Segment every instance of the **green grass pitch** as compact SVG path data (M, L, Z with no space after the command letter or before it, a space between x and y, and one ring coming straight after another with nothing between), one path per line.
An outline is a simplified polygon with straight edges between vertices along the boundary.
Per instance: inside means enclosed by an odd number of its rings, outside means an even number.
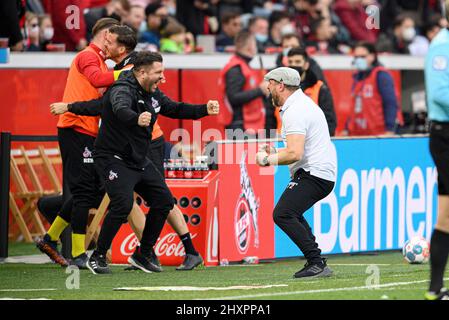
M67 289L66 284L69 274L65 274L65 269L53 264L32 265L28 264L0 264L0 298L33 298L86 300L99 299L165 299L222 299L280 299L311 300L330 299L335 300L358 299L415 299L422 300L428 285L429 271L429 264L419 265L409 265L403 259L401 253L396 251L380 253L376 255L350 255L328 256L328 263L334 272L334 276L327 278L304 280L293 279L292 275L303 266L305 261L301 259L284 260L247 266L237 265L202 268L187 272L176 271L174 267L165 267L162 273L146 274L140 271L125 271L123 266L112 266L113 275L93 275L89 271L80 270L79 289ZM277 287L245 290L173 291L115 291L114 288L123 287L177 287L182 286L205 287L257 286L284 285ZM37 253L33 245L14 244L10 246L10 255Z

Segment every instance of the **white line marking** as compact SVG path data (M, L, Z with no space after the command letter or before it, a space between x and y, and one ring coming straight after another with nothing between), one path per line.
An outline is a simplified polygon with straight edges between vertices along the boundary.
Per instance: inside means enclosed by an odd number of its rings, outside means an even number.
M55 291L58 289L52 288L45 288L41 289L0 289L0 292L26 292L43 291Z
M430 280L417 280L419 281L401 282L397 282L391 283L381 284L377 286L368 286L348 287L338 288L322 289L310 290L287 292L269 293L265 293L250 295L232 296L222 297L218 297L206 299L195 299L198 300L231 300L242 299L255 298L266 297L283 296L303 294L318 293L337 292L341 291L364 290L372 290L380 288L386 288L391 287L408 285L428 282ZM443 280L449 280L449 278L447 278Z
M4 298L0 298L0 300L50 300L52 299L44 298L36 298L30 299L16 298L6 297L2 297Z
M374 263L368 264L370 263L358 264L347 264L341 263L343 264L334 263L336 264L327 264L330 266L368 266L372 265L383 266L390 266L393 264L384 264Z
M206 291L213 290L217 291L234 290L242 290L259 289L263 289L277 287L286 287L289 285L283 284L278 285L271 285L249 286L240 286L218 287L204 287L182 286L172 286L150 287L129 287L115 288L112 290L125 291Z

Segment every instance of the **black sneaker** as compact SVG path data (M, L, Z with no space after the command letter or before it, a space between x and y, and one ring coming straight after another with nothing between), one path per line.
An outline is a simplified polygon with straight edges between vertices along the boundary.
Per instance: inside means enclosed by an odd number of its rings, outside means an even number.
M87 266L87 264L89 260L89 258L86 253L84 253L72 259L70 263L70 265L73 265L78 267L78 268L83 270L88 269Z
M94 274L108 274L112 273L107 264L105 255L101 255L94 251L91 256L86 265L89 270Z
M68 267L68 262L57 249L57 241L52 241L49 235L45 234L46 235L42 238L37 238L35 241L36 246L41 252L45 254L54 262L64 267Z
M334 272L327 266L326 259L322 259L324 260L320 263L313 263L307 262L303 268L294 274L294 278L308 278L327 277L331 276Z
M148 258L151 262L153 264L159 267L161 267L161 264L157 256L154 251L151 251L151 252ZM135 271L140 269L132 265L129 266L128 266L123 270L128 271ZM162 271L162 268L161 269Z
M447 289L446 288L442 288L438 293L432 292L427 292L425 295L425 299L428 300L449 300L449 293Z
M181 271L187 271L192 270L196 267L202 264L203 264L203 260L200 254L196 255L188 254L187 253L183 262L180 266L176 268L176 270Z
M147 257L142 254L140 248L138 246L132 256L128 258L128 263L129 263L133 266L147 273L156 272L162 272L162 269L160 265L158 265L154 262L154 258L153 259L151 258L154 253L155 257L154 251Z

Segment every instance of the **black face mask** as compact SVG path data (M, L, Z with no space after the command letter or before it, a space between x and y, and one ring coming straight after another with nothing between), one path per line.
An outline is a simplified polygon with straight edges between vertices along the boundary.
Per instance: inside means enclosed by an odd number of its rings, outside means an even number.
M121 21L121 17L117 14L114 12L108 17L111 18L118 20L119 22Z
M295 67L297 66L293 67L293 66L289 68L291 68L297 71L298 71L298 72L300 75L301 78L302 76L305 71L302 67Z
M167 25L168 24L168 20L166 17L161 19L161 23L159 29L159 30L163 30Z

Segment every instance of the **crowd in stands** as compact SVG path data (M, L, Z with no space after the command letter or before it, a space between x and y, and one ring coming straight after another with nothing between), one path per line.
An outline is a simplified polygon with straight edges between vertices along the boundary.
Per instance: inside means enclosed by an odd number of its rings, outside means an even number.
M420 56L425 55L430 42L440 29L447 26L447 21L441 17L441 11L438 0L221 0L7 0L0 3L0 38L9 38L10 49L17 51L38 51L57 50L78 51L86 47L91 37L92 27L99 18L112 17L133 28L138 34L139 48L170 53L182 53L201 52L205 49L198 45L200 36L214 36L216 52L235 52L234 38L240 30L246 29L254 35L257 41L258 53L276 53L281 51L284 37L298 36L309 54L350 54L355 44L361 41L373 44L380 53L410 54Z

